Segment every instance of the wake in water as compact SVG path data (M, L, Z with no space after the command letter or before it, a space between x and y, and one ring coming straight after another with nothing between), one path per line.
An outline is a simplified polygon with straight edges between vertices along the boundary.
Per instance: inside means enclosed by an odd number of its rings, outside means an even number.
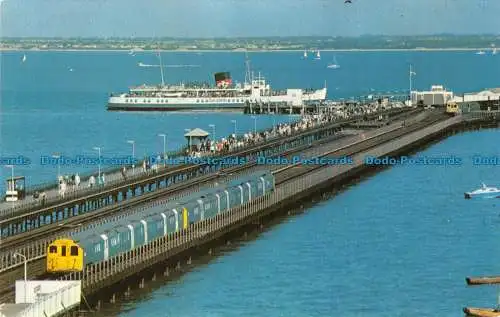
M201 67L201 65L182 64L175 64L173 65L163 65L164 68L188 68ZM140 67L160 67L160 65L145 64L141 62L139 62L138 65Z

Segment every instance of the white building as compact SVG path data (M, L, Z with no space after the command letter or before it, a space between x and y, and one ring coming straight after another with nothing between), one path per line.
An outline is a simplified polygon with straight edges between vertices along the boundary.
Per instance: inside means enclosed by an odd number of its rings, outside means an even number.
M500 100L500 88L490 88L492 89L487 89L480 92L474 93L466 93L461 96L455 96L452 100L458 103L468 102L489 101Z
M430 91L412 91L411 94L412 105L435 106L446 106L447 102L453 100L453 92L447 90L441 85L432 85Z

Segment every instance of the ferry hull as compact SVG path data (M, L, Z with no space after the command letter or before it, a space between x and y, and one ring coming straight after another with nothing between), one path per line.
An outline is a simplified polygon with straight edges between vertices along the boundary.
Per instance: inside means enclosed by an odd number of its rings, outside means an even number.
M139 97L123 95L110 97L106 108L111 111L194 111L198 110L205 111L244 111L247 102L278 103L282 102L296 106L300 106L305 102L312 102L325 101L327 92L325 87L308 94L304 94L299 90L289 90L286 95L259 96L251 97L246 96L218 98L208 98L204 97L192 98L158 97Z
M181 112L192 111L200 111L231 112L244 112L245 104L230 104L226 105L216 104L190 105L175 104L154 105L146 104L142 105L138 104L134 105L126 104L108 104L107 109L109 111L173 111Z

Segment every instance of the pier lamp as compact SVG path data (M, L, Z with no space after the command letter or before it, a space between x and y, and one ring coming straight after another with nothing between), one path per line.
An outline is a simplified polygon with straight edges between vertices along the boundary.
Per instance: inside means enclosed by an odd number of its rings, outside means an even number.
M99 159L98 168L98 178L100 181L101 177L101 163L100 165L101 161L100 162L101 158L101 148L99 147L93 147L93 149L98 151L98 161Z
M231 120L231 121L234 125L234 133L235 137L237 133L237 128L236 127L237 121L235 120Z
M190 135L189 137L189 147L188 145L189 152L191 152L192 144L191 145L192 141L192 137ZM187 132L191 132L191 129L184 129L186 133Z
M7 188L7 190L13 191L15 190L14 175L14 165L5 165L5 167L10 168L11 168L11 183L12 181L11 185L12 187L11 189ZM12 205L16 204L14 203L16 202L12 201ZM0 239L1 237L1 230L0 232Z
M216 139L215 124L209 124L208 126L212 128L213 132L213 141L215 142Z
M24 261L24 301L26 304L27 300L27 257L22 254L16 252L16 253L13 254L13 258L20 257L22 257Z
M127 140L127 143L132 144L132 160L135 161L135 141L133 140ZM132 167L133 175L135 175L135 164L133 161Z
M163 137L163 155L164 167L166 167L166 136L168 135L164 134L158 134L159 137Z
M256 134L256 123L257 117L255 116L251 116L251 117L254 121L254 134Z
M59 158L60 160L61 156L59 153L56 153L52 155L52 158L58 159L58 181L60 176L61 176L60 169L60 163Z

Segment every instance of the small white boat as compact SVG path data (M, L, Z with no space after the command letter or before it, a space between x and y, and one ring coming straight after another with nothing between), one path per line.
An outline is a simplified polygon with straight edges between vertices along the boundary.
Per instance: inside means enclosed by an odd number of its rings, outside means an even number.
M316 56L317 57L314 59L319 60L321 59L320 52L318 49Z
M334 56L332 63L328 64L327 68L332 69L339 69L340 67L340 66L337 61L335 57Z
M484 55L487 53L481 50L477 52L476 51L476 55Z
M497 48L494 48L492 52L492 55L496 55L497 53Z
M25 62L27 58L26 55L27 54L24 54L22 60L23 64Z
M306 59L308 58L308 55L306 49L303 54L303 58Z
M489 187L487 186L483 183L481 188L473 191L464 193L465 199L470 199L475 197L490 198L500 198L500 189L499 189L495 187Z

